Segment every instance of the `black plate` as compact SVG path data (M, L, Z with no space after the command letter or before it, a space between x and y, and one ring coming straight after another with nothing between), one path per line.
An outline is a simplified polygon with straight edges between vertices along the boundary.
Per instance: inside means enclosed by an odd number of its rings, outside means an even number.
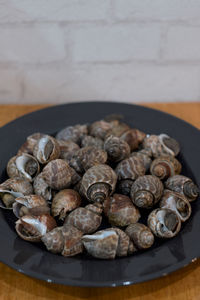
M181 231L178 236L170 240L164 241L157 241L153 248L130 257L117 259L112 261L98 260L87 257L77 256L78 257L67 258L47 252L45 248L40 245L26 242L17 237L14 228L14 219L11 212L0 212L0 260L4 263L24 274L50 282L58 283L67 285L95 287L96 286L111 286L128 285L153 279L170 273L190 263L191 261L200 256L200 244L198 240L200 232L200 202L197 201L192 204L193 213L189 221L183 226ZM183 164L183 174L187 175L193 179L196 183L200 184L200 135L199 130L187 123L168 114L140 106L109 102L87 102L83 103L68 104L52 107L31 113L20 118L0 128L0 166L1 170L0 179L2 181L6 179L5 169L7 161L12 157L28 135L38 131L51 134L68 125L91 122L100 119L108 114L119 113L124 115L126 120L131 126L143 130L148 133L166 133L178 140L181 145L181 154L179 158Z

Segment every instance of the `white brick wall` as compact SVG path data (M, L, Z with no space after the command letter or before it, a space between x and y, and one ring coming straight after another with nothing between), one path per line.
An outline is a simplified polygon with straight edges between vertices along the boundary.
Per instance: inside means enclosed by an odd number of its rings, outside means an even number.
M69 101L97 100L140 101L200 101L200 0L96 0L0 0L0 103L31 103L35 102L58 103Z

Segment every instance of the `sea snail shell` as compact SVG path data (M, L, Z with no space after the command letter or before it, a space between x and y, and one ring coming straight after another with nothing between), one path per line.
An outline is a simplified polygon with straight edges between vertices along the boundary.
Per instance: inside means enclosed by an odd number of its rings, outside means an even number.
M133 152L132 151L131 156L139 157L137 158L141 159L145 168L145 172L147 172L149 169L152 162L151 158L151 154L148 150L144 149L141 150L137 152Z
M22 155L18 155L11 158L9 161L7 165L7 173L10 178L18 177L27 179L28 181L32 182L35 177L36 177L40 170L40 167L38 162L36 158L28 154L24 153Z
M83 176L81 182L81 193L91 202L102 202L110 195L114 192L117 180L117 176L113 170L107 165L101 164L93 167L86 171L86 172Z
M67 212L69 212L75 209L80 206L81 202L81 198L79 194L75 191L71 189L65 189L60 191L53 197L51 208L52 216L54 217L59 216L59 219L64 220L64 219L66 216Z
M169 178L168 179L165 183L165 187L170 190L180 193L186 197L190 202L194 201L198 196L200 192L198 186L194 184L192 180L189 178L185 176L181 175L176 175Z
M122 226L120 227L126 226L132 223L136 223L139 220L140 216L139 210L134 206L130 198L124 195L116 194L112 196L107 198L104 202L104 212L107 217L108 217L109 223L113 225L114 226Z
M168 190L164 190L164 192L159 204L160 208L168 208L172 210L178 215L182 222L184 222L190 217L191 213L191 206L189 202L186 197L179 193Z
M109 160L112 162L118 162L126 158L130 155L130 148L128 144L124 141L117 137L111 135L105 140L104 145L104 150L107 152Z
M35 146L33 150L33 154L41 164L45 164L52 160L59 158L60 154L60 147L58 142L53 137L46 135L43 136L43 137L39 139Z
M87 125L78 125L80 124L73 126L69 126L63 129L57 133L56 138L57 140L61 140L68 141L68 140L72 141L77 144L80 144L83 136L87 135L88 132Z
M150 173L153 175L157 176L160 180L166 179L171 176L178 174L180 174L181 170L181 165L177 159L172 156L161 156L153 160L150 169Z
M47 249L53 253L61 253L62 255L67 257L76 255L82 252L83 250L83 245L81 239L83 235L83 233L74 227L70 225L66 225L62 227L57 227L47 233L43 236L41 240L45 245Z
M29 215L25 215L16 222L16 230L19 236L23 239L27 241L34 242L39 242L44 235L49 231L56 227L56 223L53 217L52 217L48 214L42 214L44 215L35 216Z
M171 238L178 234L181 228L181 221L177 214L172 210L167 208L159 208L161 209L156 209L151 212L148 217L148 221L147 222L149 227L155 236L162 238Z
M45 200L50 201L52 197L52 193L51 189L46 182L43 177L43 175L41 172L40 174L35 177L37 178L35 178L33 183L34 193L37 195L42 196Z
M140 143L142 143L142 142L146 136L146 134L141 131L137 129L130 129L121 135L121 139L128 143L130 147L131 151L132 151L138 148Z
M17 155L21 155L23 153L27 153L32 155L33 154L33 150L38 140L44 136L44 134L42 133L35 133L27 137L26 142L22 145L18 151Z
M102 219L101 212L102 214L102 209L101 205L97 204L97 206L93 205L94 204L90 204L84 207L79 207L72 211L66 218L64 224L69 224L75 227L84 233L92 233L96 231L99 227L101 223Z
M133 184L131 188L131 198L133 202L136 206L146 208L150 208L157 203L160 199L162 195L163 191L163 185L161 181L155 176L151 175L146 175L138 178Z
M168 155L177 156L180 151L180 146L176 140L170 137L166 134L161 134L159 135L151 135L146 137L143 142L143 147L146 149L150 148L154 157L157 157L163 155Z
M145 249L149 248L153 245L154 241L154 237L149 228L143 224L137 223L133 224L131 224L127 227L125 231L132 241L135 246L139 249Z
M81 142L81 146L83 147L87 147L90 146L95 147L101 149L103 149L104 145L104 143L102 139L95 137L87 135L85 136L84 136Z
M117 166L115 170L115 171L118 176L118 180L122 180L127 179L135 180L136 178L145 174L145 168L143 162L140 158L133 156L132 157L122 160Z

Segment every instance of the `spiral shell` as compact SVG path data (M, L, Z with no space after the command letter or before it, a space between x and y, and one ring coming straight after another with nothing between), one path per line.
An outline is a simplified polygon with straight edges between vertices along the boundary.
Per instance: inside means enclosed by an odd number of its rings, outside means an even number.
M87 125L80 125L78 124L74 126L69 126L63 129L57 133L56 138L58 140L62 140L66 141L70 140L79 145L81 142L82 137L88 134L88 130Z
M96 231L99 227L101 223L102 219L101 212L102 214L102 207L100 206L96 206L91 204L84 207L79 207L72 211L66 218L64 224L69 224L75 227L84 233L92 233Z
M85 136L84 136L81 142L81 146L83 147L87 147L90 146L95 147L101 149L103 149L104 145L104 143L102 139L95 137L87 135Z
M111 135L105 140L104 145L104 150L107 152L109 160L113 162L118 162L126 158L130 155L130 148L128 144L124 141L117 137Z
M172 156L159 156L158 158L154 159L154 160L151 165L150 169L150 173L155 176L162 180L174 175L179 174L180 174L182 166L176 158Z
M122 180L118 182L117 187L117 191L121 194L128 196L130 196L131 189L133 182L133 180L129 179L124 179L126 180Z
M99 231L94 234L90 235L85 235L82 237L82 241L88 253L94 257L101 259L113 259L115 258L118 244L119 237L117 233L112 229L103 230Z
M148 225L154 235L160 238L171 238L178 234L181 228L181 221L177 214L172 210L167 208L159 208L161 209L156 209L151 212L148 217Z
M198 196L200 192L198 186L194 184L192 180L189 178L185 176L181 175L176 175L169 178L168 179L165 183L165 187L170 190L180 193L186 197L190 202L194 201Z
M130 198L124 195L116 194L115 193L112 197L108 197L104 202L104 210L105 214L108 218L110 224L114 226L122 226L120 227L126 226L132 223L136 223L139 220L140 216L139 210L134 206Z
M50 231L45 235L42 237L42 241L45 245L48 248L46 249L50 251L53 253L61 253L62 255L67 257L76 255L82 252L83 250L83 245L81 239L83 235L83 233L72 226L65 226L61 227L57 227Z
M138 148L140 143L143 141L146 135L146 134L141 131L137 129L130 129L121 135L121 139L128 143L128 144L130 147L131 151L132 151Z
M145 173L145 168L143 162L140 158L133 156L121 161L117 166L115 170L115 171L118 176L118 180L129 179L134 180L140 176L144 175Z
M16 192L18 192L24 195L29 195L33 193L33 188L30 182L27 180L23 178L17 177L13 178L8 179L4 182L0 184L0 189L4 189Z
M51 189L46 182L43 177L43 175L41 172L40 174L35 177L37 178L35 178L33 183L34 193L37 195L42 196L45 200L50 201L52 198L52 193Z
M20 155L24 153L27 153L32 155L33 154L33 150L38 140L44 136L44 134L42 133L35 133L27 137L26 142L22 145L18 151L17 155Z
M25 196L18 197L15 199L15 203L13 205L13 211L17 218L24 216L22 215L30 214L37 215L43 213L48 213L49 211L48 203L47 202L43 197L36 195L29 195ZM37 209L34 208L38 207L37 208ZM39 208L40 206L40 210Z
M118 237L118 243L116 251L116 256L120 257L127 256L127 255L132 254L137 251L137 249L133 243L130 239L128 235L122 230L118 228L110 228L113 230L117 233ZM106 230L111 230L109 229L108 229Z
M168 208L172 210L178 215L182 222L185 222L190 217L191 213L191 206L189 202L186 197L179 193L174 192L169 190L164 190L164 191L163 195L159 204L160 208Z
M97 165L106 163L107 159L107 154L104 150L93 147L87 147L79 149L81 150L79 151L82 152L81 163L85 171L94 166Z
M94 137L99 138L103 140L104 140L105 137L107 133L111 130L112 126L113 125L108 122L101 120L99 121L97 121L91 124L89 128L89 134Z
M132 156L137 157L141 160L142 160L143 164L145 168L145 172L147 172L149 169L152 162L151 157L150 159L151 155L150 152L148 150L144 149L141 150L137 152L132 152L131 154L131 158Z
M110 122L111 128L107 133L105 137L106 138L107 138L111 135L115 136L116 137L120 137L126 132L130 129L130 126L125 123L121 122L120 122L117 120L112 120L114 121Z
M94 202L102 202L110 195L114 192L117 180L117 176L113 170L107 165L101 164L93 167L86 171L86 172L83 176L81 182L81 192L89 201Z
M79 194L75 191L71 189L65 189L63 190L62 190L55 195L52 201L51 210L53 218L54 217L59 216L59 219L64 220L64 219L66 216L67 212L69 212L75 209L80 206L81 202L81 198Z
M50 161L44 168L42 172L42 176L45 181L50 188L58 190L62 189L67 188L72 184L75 184L80 178L74 170L69 166L67 162L61 159L55 159L57 160Z
M133 184L131 188L131 198L133 202L136 206L146 208L150 208L157 203L160 199L162 195L163 191L163 185L161 181L155 176L151 175L146 175L138 178Z
M180 147L177 141L165 134L164 134L157 135L151 135L146 137L143 142L143 147L146 149L150 148L154 157L156 157L164 155L168 155L177 156L180 151Z
M16 227L15 227L18 234L21 238L27 241L34 242L39 242L44 235L49 231L56 227L56 223L53 217L52 217L48 214L44 214L38 216L26 215L19 219L16 223Z
M7 165L7 173L10 178L18 177L27 179L27 180L32 182L35 177L36 177L40 170L40 167L38 162L35 157L32 156L28 154L24 153L25 154L15 156L10 159Z
M60 157L58 158L63 159L64 159L68 161L73 157L74 153L75 152L81 148L77 145L77 144L70 140L66 141L62 140L57 140L58 145L59 143L60 151Z
M41 164L45 164L52 160L59 158L60 154L60 147L57 141L53 137L46 135L43 136L43 137L38 140L33 150L33 154Z
M154 237L149 228L143 224L137 223L133 224L131 224L127 227L125 231L126 233L130 238L135 246L139 249L145 249L149 248L153 245L154 241Z

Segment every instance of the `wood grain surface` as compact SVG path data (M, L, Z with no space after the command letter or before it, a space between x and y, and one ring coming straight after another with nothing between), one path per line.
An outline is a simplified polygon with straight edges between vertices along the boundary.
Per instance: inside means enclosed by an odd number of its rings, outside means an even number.
M132 300L151 300L155 299L164 300L200 300L200 259L188 266L165 277L145 283L125 287L111 288L86 288L68 287L59 285L51 284L25 276L0 263L0 300L25 300L36 299L40 300L49 299L57 299L59 300L68 299L72 300L77 299L94 299L98 300L103 299L110 300L115 299L119 300L123 299ZM175 103L155 104L154 103L146 105L146 106L158 109L172 114L200 128L200 103ZM26 105L0 105L0 126L2 126L8 122L22 115L47 106L48 105L34 105L30 106Z

